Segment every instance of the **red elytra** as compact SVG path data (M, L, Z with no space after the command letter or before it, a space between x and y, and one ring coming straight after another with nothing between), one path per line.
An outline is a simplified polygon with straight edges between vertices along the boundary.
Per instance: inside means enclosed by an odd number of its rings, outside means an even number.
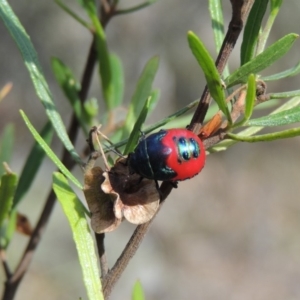
M169 129L167 133L162 140L162 144L168 148L173 150L169 154L166 160L166 165L171 168L177 173L176 177L172 178L172 181L180 181L188 179L193 177L199 173L203 168L205 164L206 156L205 149L203 143L199 137L194 133L188 130L184 129ZM182 144L179 139L183 139L187 143ZM185 154L188 154L188 157L184 158ZM195 140L195 143L191 142Z

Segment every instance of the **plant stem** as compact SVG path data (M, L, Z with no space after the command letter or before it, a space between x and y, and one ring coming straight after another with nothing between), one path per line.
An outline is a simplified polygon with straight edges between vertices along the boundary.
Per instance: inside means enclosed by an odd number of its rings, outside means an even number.
M221 75L227 63L229 57L233 49L245 22L251 8L255 0L231 0L232 8L232 18L229 24L228 28L227 33L216 61L216 65L218 70ZM197 108L189 126L189 129L197 133L199 132L201 128L210 103L210 94L206 85Z
M105 235L104 233L99 234L95 233L95 238L96 240L99 257L100 264L101 270L101 277L103 278L107 275L108 271L108 265L105 253L105 247L104 243Z

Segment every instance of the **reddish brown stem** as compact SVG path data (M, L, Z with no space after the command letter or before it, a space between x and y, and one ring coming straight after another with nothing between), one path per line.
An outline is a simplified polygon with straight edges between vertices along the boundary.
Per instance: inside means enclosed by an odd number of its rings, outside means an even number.
M234 47L249 13L250 10L255 0L231 0L232 8L232 18L229 24L227 32L220 51L216 61L216 66L220 74L222 74L227 62L230 55ZM210 103L210 94L206 85L197 108L190 123L189 128L193 131L198 133L202 125Z

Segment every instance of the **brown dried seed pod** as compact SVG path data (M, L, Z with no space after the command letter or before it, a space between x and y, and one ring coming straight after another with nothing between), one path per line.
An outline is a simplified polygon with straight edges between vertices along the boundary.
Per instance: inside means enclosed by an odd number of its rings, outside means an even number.
M142 224L150 220L155 214L158 209L160 197L153 180L144 179L142 180L138 174L129 175L128 167L125 163L127 159L120 159L110 171L104 172L100 167L96 167L86 172L84 180L84 192L88 206L91 212L91 226L94 231L98 233L110 232L116 229L124 218L131 223L136 224Z
M101 233L113 231L118 227L122 220L122 218L117 218L114 213L113 209L114 205L114 199L112 199L113 195L106 194L102 191L101 186L104 180L103 174L103 170L99 167L94 167L94 168L86 172L84 178L84 192L89 209L91 213L91 226L93 230L97 233Z
M153 180L145 179L141 180L140 176L136 174L129 175L129 170L126 164L126 159L121 158L110 171L102 173L105 179L101 186L103 191L108 194L111 194L117 197L114 202L114 211L116 218L125 217L126 220L134 224L143 224L150 220L155 214L159 206L160 197Z

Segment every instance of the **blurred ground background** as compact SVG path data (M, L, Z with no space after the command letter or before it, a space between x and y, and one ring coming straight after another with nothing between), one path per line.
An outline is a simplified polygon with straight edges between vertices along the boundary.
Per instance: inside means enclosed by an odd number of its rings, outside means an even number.
M140 278L148 300L202 299L207 300L232 299L246 300L254 299L291 300L300 298L300 183L300 137L279 142L236 145L225 152L209 155L205 169L199 176L192 180L180 183L179 188L172 193L154 222L141 247L116 286L111 299L130 299L134 282ZM147 60L154 55L160 55L160 65L155 84L161 91L161 100L158 108L149 120L149 124L158 120L200 97L205 84L200 70L188 48L186 33L190 29L196 32L215 56L214 45L206 1L159 0L155 5L134 14L117 17L110 22L107 28L109 48L121 57L124 64L126 87L125 96L129 101L136 81ZM11 0L10 3L31 37L36 48L55 100L67 125L70 117L70 109L55 81L50 68L50 56L57 56L73 69L80 79L91 40L85 29L60 10L52 1L42 1L36 2ZM81 296L86 299L76 252L67 222L58 204L54 212L28 272L18 292L16 300L31 299L77 299ZM1 40L0 55L1 70L0 87L10 80L14 85L13 90L0 105L0 132L8 122L16 124L16 146L11 168L19 173L33 141L17 111L23 109L38 129L44 124L46 118L42 107L39 103L16 46L1 22L0 27ZM35 224L50 188L53 165L46 160L31 191L23 202L20 209ZM300 33L299 21L300 3L295 0L285 1L276 22L270 43L290 32ZM116 232L107 235L107 251L110 264L114 262L126 243L134 227L124 222ZM288 54L264 73L271 74L291 67L299 61L299 41ZM16 235L8 254L11 266L15 266L27 242L27 237ZM268 91L279 91L299 89L299 76L268 85ZM239 65L238 45L230 60L231 71ZM101 97L98 80L96 76L89 96ZM224 1L225 23L230 19L230 1ZM123 7L128 7L140 1L120 1ZM56 140L52 147L57 153L61 153L60 143ZM78 140L78 149L82 149L84 137ZM2 283L5 275L1 269L0 276ZM77 177L82 178L81 172L77 170ZM65 1L76 6L76 1ZM4 287L1 282L0 293Z

